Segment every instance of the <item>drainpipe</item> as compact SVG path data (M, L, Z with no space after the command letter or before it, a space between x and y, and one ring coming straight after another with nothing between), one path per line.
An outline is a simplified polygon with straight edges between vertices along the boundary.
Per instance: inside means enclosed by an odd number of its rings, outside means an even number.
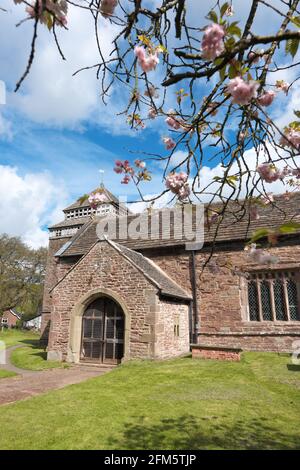
M195 252L193 249L191 252L191 276L192 292L193 302L192 300L193 312L193 319L192 323L193 327L192 334L192 341L195 345L198 341L199 326L198 317L198 310L197 289L196 268L196 261Z

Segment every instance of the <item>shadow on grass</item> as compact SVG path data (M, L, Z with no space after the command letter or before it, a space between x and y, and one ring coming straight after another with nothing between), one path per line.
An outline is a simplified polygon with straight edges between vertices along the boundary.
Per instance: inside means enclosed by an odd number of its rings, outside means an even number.
M137 449L148 450L155 449L176 450L181 449L185 450L210 449L293 449L299 449L299 433L292 435L283 434L279 429L265 423L263 419L254 419L245 421L241 419L235 422L234 426L224 424L224 419L227 416L221 416L223 423L218 423L218 416L196 419L190 415L185 415L177 418L169 418L163 419L156 424L149 425L143 416L138 417L135 423L130 422L126 424L122 437L118 439L111 438L110 443L117 449L125 449L132 450Z
M23 346L30 347L32 350L32 356L37 356L43 359L43 360L47 360L47 353L45 349L42 352L41 349L42 349L40 343L39 339L25 339L19 342L25 345ZM35 352L35 350L40 350L37 352Z
M287 369L291 371L296 371L300 372L300 363L299 365L295 364L287 364Z
M44 360L45 362L47 359L47 354L46 349L45 347L43 351L41 351L42 348L41 347L40 340L38 339L21 339L23 340L19 342L25 345L24 346L28 347L32 349L32 356L37 356ZM37 352L33 352L37 349L40 351Z
M24 346L32 347L34 349L42 349L40 344L40 340L38 339L22 339L20 342L20 344L24 344Z

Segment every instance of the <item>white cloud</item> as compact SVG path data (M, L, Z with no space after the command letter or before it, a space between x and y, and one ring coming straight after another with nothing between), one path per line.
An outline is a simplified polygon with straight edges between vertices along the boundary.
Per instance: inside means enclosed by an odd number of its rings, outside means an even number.
M0 233L6 233L12 236L20 236L24 242L33 247L46 246L48 239L48 233L45 226L57 219L58 213L64 205L66 197L63 189L46 173L19 175L17 168L9 166L0 166Z

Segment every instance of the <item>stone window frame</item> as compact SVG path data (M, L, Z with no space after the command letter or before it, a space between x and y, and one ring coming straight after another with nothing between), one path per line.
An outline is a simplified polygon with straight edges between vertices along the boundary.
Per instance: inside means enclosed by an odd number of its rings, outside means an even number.
M174 316L174 323L173 328L174 338L178 339L179 337L180 339L180 320L179 315L175 315L177 316Z
M252 270L247 273L247 277L243 278L242 285L242 294L241 303L243 320L252 325L254 324L259 325L264 324L275 325L273 324L288 325L293 324L299 326L300 322L300 272L294 268L285 268L287 269L265 270ZM249 283L253 281L257 283L257 296L258 306L257 319L250 319L250 313L248 293L248 289ZM298 319L296 320L290 317L290 306L289 297L287 289L287 281L291 279L295 282L297 291L297 313ZM284 305L284 311L285 319L278 319L274 295L274 282L279 279L282 280L283 298L281 301ZM263 281L269 283L268 292L270 300L270 308L272 319L264 319L263 309L261 299L261 289L260 285Z

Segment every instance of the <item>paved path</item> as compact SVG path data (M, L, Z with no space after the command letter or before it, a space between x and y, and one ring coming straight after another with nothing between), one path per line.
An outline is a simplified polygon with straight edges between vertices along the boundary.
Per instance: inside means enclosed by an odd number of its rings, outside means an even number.
M23 344L20 344L6 348L6 363L5 365L1 365L0 363L0 368L23 375L32 373L34 371L24 370L26 369L21 369L13 365L11 361L11 355L14 350L21 347L25 347L27 346Z
M13 350L20 345L8 348L7 353L7 364L0 366L0 368L18 373L19 375L15 377L0 379L0 405L11 403L38 395L54 389L59 389L69 385L79 383L90 378L101 375L111 370L109 367L96 367L80 365L73 366L65 369L55 369L40 371L32 371L20 369L11 364L10 357Z

